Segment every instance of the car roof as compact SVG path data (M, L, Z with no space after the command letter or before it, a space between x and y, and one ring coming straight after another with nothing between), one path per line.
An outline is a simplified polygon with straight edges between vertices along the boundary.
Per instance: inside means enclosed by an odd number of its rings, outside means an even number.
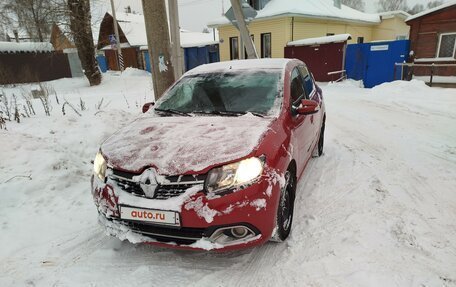
M185 73L185 75L190 75L210 73L217 72L228 72L244 70L257 70L280 69L284 69L288 63L293 61L293 59L285 59L276 58L272 59L257 59L239 60L220 62L202 65L199 66Z

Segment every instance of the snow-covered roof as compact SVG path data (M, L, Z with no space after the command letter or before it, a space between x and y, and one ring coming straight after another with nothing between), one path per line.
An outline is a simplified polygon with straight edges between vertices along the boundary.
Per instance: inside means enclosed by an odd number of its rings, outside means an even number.
M214 44L218 44L219 42L216 35L216 39L214 39L214 34L211 33L207 33L193 32L185 30L181 30L180 35L181 47L185 48L190 47L196 47L210 45Z
M404 11L400 10L395 10L397 11L391 11L383 12L379 13L382 19L387 19L392 18L397 16L401 18L406 19L411 16L410 14Z
M456 0L452 0L448 2L434 8L423 11L407 18L406 22L410 21L412 20L437 11L456 5Z
M334 6L333 0L271 0L263 9L259 10L255 19L260 19L283 16L296 16L312 18L327 19L360 22L371 24L375 24L380 23L380 18L378 14L371 14L362 12L341 4L341 9ZM215 27L222 25L229 24L228 18L222 17L208 23L208 27Z
M131 46L147 46L147 41L146 30L144 20L144 16L140 14L136 14L120 12L116 12L116 16L119 24L127 39ZM216 44L219 42L217 38L214 41L214 37L212 33L193 32L186 30L181 29L180 33L180 37L181 47L185 48L190 47L195 47Z
M219 62L208 64L201 65L187 72L186 75L193 74L209 73L216 71L225 71L244 70L267 69L282 69L291 61L294 59L268 58L266 58L268 59L255 59L239 60Z
M0 42L0 52L5 52L10 53L17 52L49 52L54 50L54 49L51 43L45 42L18 42L20 43L12 42Z
M300 46L315 45L326 44L330 43L343 42L348 40L352 38L350 34L339 34L337 35L327 36L314 38L310 38L304 39L288 42L287 46Z

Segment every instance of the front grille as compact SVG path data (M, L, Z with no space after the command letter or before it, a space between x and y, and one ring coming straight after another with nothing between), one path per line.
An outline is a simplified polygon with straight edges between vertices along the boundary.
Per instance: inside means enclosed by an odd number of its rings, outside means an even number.
M206 175L182 175L180 176L170 176L166 177L166 183L162 183L158 185L155 191L154 199L164 200L169 198L178 196L184 193L187 189L199 184L203 184L206 177ZM112 174L110 175L110 179L116 182L119 187L123 190L134 195L143 197L147 197L141 188L139 182L133 181L133 176L138 176L141 174L135 174L117 170L112 170Z
M205 230L204 228L187 228L183 227L179 228L174 228L158 226L130 221L123 220L122 222L130 228L136 233L149 237L161 242L174 242L178 244L183 244L187 245L195 242L203 237L206 237Z

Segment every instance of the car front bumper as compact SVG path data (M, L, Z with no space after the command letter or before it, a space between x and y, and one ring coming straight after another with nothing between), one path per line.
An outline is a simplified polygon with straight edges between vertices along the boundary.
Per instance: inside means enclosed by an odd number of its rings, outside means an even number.
M115 182L108 179L106 183L101 182L97 177L92 177L92 194L100 215L98 220L105 227L108 234L115 236L122 240L126 239L133 243L144 243L183 249L217 250L224 251L247 248L262 244L270 239L274 231L280 186L278 181L264 175L259 181L244 189L221 196L211 198L207 197L203 191L196 192L182 201L181 205L171 206L164 200L157 200L134 196L121 189ZM168 226L142 221L120 219L120 206L127 206L146 209L150 208L152 202L156 206L163 206L162 210L170 210L178 212L180 217L180 226ZM245 236L237 237L233 235L233 228L246 232Z

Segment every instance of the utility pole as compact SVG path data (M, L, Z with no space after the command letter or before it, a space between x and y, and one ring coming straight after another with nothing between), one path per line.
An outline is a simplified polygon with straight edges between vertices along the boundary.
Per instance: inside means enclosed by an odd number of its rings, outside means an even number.
M113 19L114 33L115 31L116 42L118 61L119 70L122 72L124 69L123 57L121 49L121 45L118 28L118 23L117 21L115 8L113 0L111 0L112 15Z
M168 0L168 4L170 21L169 20L170 26L171 42L172 54L171 58L174 68L174 76L177 81L182 75L184 70L183 66L183 62L182 51L180 43L180 35L179 16L178 9L177 0Z
M148 49L150 57L153 85L155 100L159 99L167 88L168 88L174 83L174 70L170 56L170 44L168 24L166 11L165 0L142 0L145 22L148 46Z
M241 42L243 42L249 59L253 59L258 58L257 52L251 38L244 18L244 14L241 5L241 0L230 0L233 10L236 21L240 32L241 38ZM241 44L241 49L245 48ZM243 51L241 51L241 54L243 54Z

